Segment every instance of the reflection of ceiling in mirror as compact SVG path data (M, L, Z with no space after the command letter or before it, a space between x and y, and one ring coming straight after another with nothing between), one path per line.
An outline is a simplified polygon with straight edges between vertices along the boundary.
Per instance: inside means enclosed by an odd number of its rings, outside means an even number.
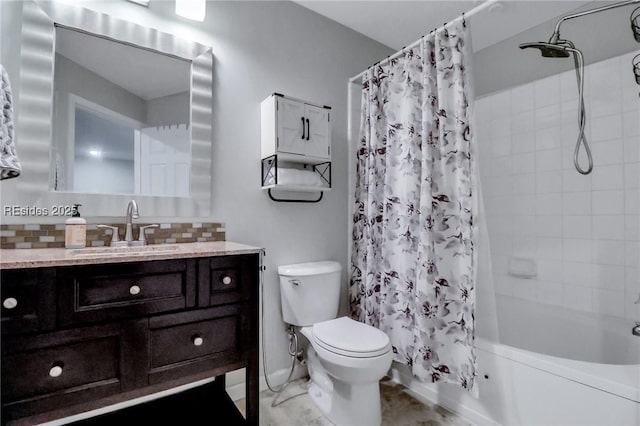
M56 27L56 52L145 100L149 100L184 92L190 90L190 62L181 60L157 53L83 33L63 28Z

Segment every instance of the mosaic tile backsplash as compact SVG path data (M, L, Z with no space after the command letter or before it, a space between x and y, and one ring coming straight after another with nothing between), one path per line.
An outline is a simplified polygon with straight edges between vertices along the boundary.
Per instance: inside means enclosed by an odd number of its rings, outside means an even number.
M0 248L5 249L63 248L64 248L65 234L65 224L15 224L13 225L0 225ZM218 223L163 223L157 228L146 228L146 238L147 244L163 244L197 242L226 241L224 224ZM95 224L87 224L87 247L94 247L109 246L112 237L110 229L98 229ZM152 223L134 223L133 228L134 239L138 238L139 227L150 225ZM125 229L125 224L121 223L116 224L108 223L109 226L118 226L120 239L124 239Z

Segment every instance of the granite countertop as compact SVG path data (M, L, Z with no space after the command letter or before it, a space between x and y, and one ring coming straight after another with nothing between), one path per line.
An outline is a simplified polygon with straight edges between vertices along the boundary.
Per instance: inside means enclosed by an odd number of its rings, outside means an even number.
M108 247L102 247L78 249L51 248L47 249L0 249L0 269L12 269L80 265L145 261L218 256L261 253L261 248L225 241L216 241L214 242L204 242L169 244L156 244L139 247L126 247L122 248Z

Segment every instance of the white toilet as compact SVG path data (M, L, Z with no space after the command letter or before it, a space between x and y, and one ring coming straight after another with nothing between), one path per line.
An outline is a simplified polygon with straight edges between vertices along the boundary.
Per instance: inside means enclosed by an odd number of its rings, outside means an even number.
M389 339L385 333L373 327L345 317L336 318L338 310L341 282L341 267L339 263L326 261L279 266L280 283L283 319L286 323L302 327L301 331L311 343L307 353L307 363L312 382L309 388L310 397L327 418L337 426L372 426L381 424L381 412L379 382L389 369L393 356Z

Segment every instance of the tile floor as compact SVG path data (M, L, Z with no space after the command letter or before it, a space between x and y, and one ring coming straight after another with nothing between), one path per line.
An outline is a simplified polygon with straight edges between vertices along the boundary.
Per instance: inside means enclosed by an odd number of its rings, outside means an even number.
M397 384L389 379L384 379L381 384L382 424L392 426L471 426L469 422L463 420L440 406L421 403L410 395L402 385ZM260 398L260 425L267 426L333 426L315 406L306 393L307 387L307 379L301 379L291 383L275 400L276 407L272 406L275 394L268 390L261 393Z

